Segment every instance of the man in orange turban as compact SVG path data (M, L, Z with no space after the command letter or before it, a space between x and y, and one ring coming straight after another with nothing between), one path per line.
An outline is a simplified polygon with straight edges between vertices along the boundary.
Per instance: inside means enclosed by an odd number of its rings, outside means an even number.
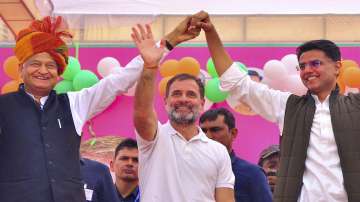
M81 178L79 152L80 139L84 123L102 111L113 102L116 96L126 92L136 81L140 75L143 67L142 57L136 57L119 72L109 75L92 87L76 92L70 92L57 95L53 89L57 82L58 78L65 70L68 59L68 49L63 37L72 38L63 25L62 17L54 18L47 17L42 20L33 22L29 27L21 31L16 39L15 54L20 61L19 70L23 82L18 91L6 94L0 96L0 202L22 201L31 202L79 202L92 197L90 192L84 193L84 188ZM195 37L198 33L188 32L189 18L182 22L169 34L164 37L172 46Z

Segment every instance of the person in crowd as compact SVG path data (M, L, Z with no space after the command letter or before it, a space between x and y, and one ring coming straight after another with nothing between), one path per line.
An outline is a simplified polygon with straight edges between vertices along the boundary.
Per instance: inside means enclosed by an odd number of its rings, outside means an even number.
M266 148L260 153L260 157L258 163L259 166L263 168L263 169L266 174L268 182L272 192L274 192L277 180L277 173L280 166L280 149L279 145L270 145L270 146Z
M110 162L110 166L111 170L115 173L115 186L118 194L119 202L140 202L140 194L138 186L138 150L137 143L134 139L128 138L118 144L115 150L113 159Z
M234 188L235 198L237 202L272 202L272 196L266 178L262 169L258 166L250 163L238 157L235 153L232 147L232 142L236 139L238 132L235 122L235 118L231 112L224 108L219 108L215 109L211 109L205 112L200 116L199 123L202 130L209 138L221 143L227 148L231 159L232 169L235 176L235 184Z

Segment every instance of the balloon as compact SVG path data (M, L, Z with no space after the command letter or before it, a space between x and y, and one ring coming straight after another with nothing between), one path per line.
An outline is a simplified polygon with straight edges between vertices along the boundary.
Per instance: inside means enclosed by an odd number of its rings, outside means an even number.
M16 56L10 56L4 61L3 66L5 74L10 78L14 80L16 80L20 78L19 71L19 62Z
M297 72L297 67L299 63L296 55L294 54L287 54L289 55L285 55L281 60L281 61L284 65L288 73L288 74L292 75L295 74L299 74L298 70Z
M224 101L228 95L228 93L226 92L224 92L219 89L219 85L220 83L218 78L214 78L210 80L209 80L205 86L205 96L211 101L216 103Z
M343 76L343 80L346 86L353 88L359 88L360 86L360 68L354 67L349 67L344 70Z
M10 81L9 81L3 85L1 89L1 93L4 94L17 91L19 87L19 84L22 82L19 80L12 80Z
M285 66L281 61L277 60L271 60L267 62L266 62L264 66L264 76L270 79L279 79L283 78L287 76L287 71Z
M77 74L76 74L73 80L73 87L75 91L81 90L81 89L90 87L97 83L99 80L96 75L92 72L88 70L82 70Z
M349 66L355 67L359 67L357 63L358 62L356 62L353 60L342 60L341 63L342 63L342 67L351 67Z
M204 85L205 85L207 81L211 79L211 76L204 70L200 69L199 75L197 77L201 80Z
M178 66L177 73L184 73L189 74L194 76L198 76L198 75L200 71L200 65L198 61L195 58L191 57L184 57L178 62Z
M137 83L138 82L134 83L134 85L129 88L126 93L123 94L126 96L134 96L135 95L136 85L137 87Z
M110 74L111 70L116 67L120 67L121 66L118 60L112 57L104 57L98 62L97 67L97 71L100 76L105 77Z
M172 77L173 76L168 76L170 77L165 77L160 81L158 85L159 93L161 96L165 96L166 91L166 87L168 82Z
M63 79L67 80L72 81L77 73L79 73L81 69L79 61L75 58L70 56L69 58L69 62L65 70L61 76Z
M178 71L179 66L179 62L177 60L173 59L169 59L169 60L164 61L161 65L159 69L161 77L175 76Z
M119 74L123 71L121 67L115 67L113 68L112 68L109 75L112 74Z
M206 65L208 73L214 78L217 78L218 76L218 74L217 74L215 66L212 59L210 57L207 62L207 67Z
M300 75L291 75L285 80L284 84L286 87L286 91L287 91L300 96L306 94L307 90L307 89L302 82L299 76Z
M57 94L65 93L71 91L75 90L73 88L73 81L65 80L61 80L63 81L58 82L54 88L54 90L55 90Z

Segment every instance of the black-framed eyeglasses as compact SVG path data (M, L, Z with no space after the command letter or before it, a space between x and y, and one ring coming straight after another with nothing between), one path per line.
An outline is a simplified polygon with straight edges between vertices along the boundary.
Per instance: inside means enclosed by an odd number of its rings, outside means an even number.
M298 71L302 71L307 67L305 66L310 66L308 67L315 69L320 67L323 63L321 60L315 59L316 60L312 60L306 63L299 63L298 67L297 65L297 69Z

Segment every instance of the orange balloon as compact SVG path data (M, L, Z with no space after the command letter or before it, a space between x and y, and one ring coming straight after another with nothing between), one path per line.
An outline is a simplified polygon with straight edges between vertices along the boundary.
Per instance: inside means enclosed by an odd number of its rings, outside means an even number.
M178 74L183 73L189 74L194 76L198 76L200 72L200 64L195 58L191 57L184 57L179 61L179 65Z
M346 86L353 88L359 88L360 86L360 68L355 67L351 67L346 69L345 70L343 74L343 80Z
M169 60L164 61L161 65L159 69L160 73L162 77L174 76L177 72L178 71L179 63L177 60L173 59L169 59Z
M159 82L158 89L159 89L159 93L161 96L165 96L166 91L166 87L168 82L173 76L168 76L170 77L165 77Z
M5 84L2 86L1 93L4 94L17 91L19 87L19 84L22 82L19 80L12 80L10 81L9 81Z
M342 66L344 67L348 67L352 66L355 67L359 67L359 66L356 61L352 60L341 60Z
M18 69L19 69L19 62L16 56L9 56L4 62L3 66L5 74L12 79L16 80L20 77Z

